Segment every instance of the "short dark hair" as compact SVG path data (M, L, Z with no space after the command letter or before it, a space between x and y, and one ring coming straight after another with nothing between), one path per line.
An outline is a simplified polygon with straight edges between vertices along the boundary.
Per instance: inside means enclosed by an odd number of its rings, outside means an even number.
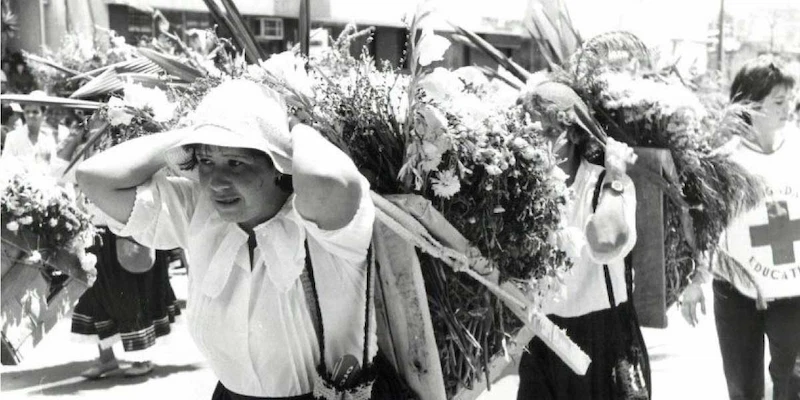
M190 144L183 147L187 154L187 158L178 164L179 169L185 171L190 171L195 169L199 163L196 152L206 145L200 144ZM293 187L292 176L288 174L282 174L276 179L275 184L282 190L289 193L293 193ZM264 156L269 164L274 168L274 164L271 158L259 150L252 149L252 153L257 156Z
M731 86L730 99L733 102L759 102L765 99L774 88L782 86L791 88L795 85L795 80L786 70L782 62L773 56L763 55L747 62L738 72L735 77Z

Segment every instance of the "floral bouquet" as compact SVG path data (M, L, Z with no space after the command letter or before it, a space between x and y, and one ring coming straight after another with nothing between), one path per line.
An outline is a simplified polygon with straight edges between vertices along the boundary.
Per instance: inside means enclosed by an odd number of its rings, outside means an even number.
M22 164L15 159L4 160L0 181L0 214L4 223L3 230L4 241L13 240L12 235L24 244L24 249L28 254L24 262L35 265L51 265L61 269L63 273L91 285L96 277L96 256L85 251L94 244L96 232L90 216L85 210L85 200L68 187L59 186L54 178L35 166ZM59 262L59 251L65 251L76 256L80 263L80 270L65 262Z
M732 137L749 135L749 128L738 118L743 106L721 104L701 92L672 68L660 71L647 68L649 55L643 45L630 44L631 35L621 34L624 40L619 40L615 51L596 52L591 50L613 43L615 34L608 34L588 42L582 51L585 64L591 68L574 67L571 83L593 109L598 122L606 129L609 135L632 146L669 149L677 171L681 198L685 203L670 201L666 203L666 280L667 306L675 302L702 258L697 256L702 252L713 250L724 227L735 215L755 205L763 193L763 183L728 158L724 151L716 150ZM626 55L615 59L610 54ZM687 213L691 218L683 217Z

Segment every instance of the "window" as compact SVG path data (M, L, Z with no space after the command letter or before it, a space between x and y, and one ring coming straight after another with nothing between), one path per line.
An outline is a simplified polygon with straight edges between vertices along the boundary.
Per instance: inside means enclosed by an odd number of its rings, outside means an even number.
M259 18L255 24L256 30L255 35L261 39L281 40L284 38L283 25L283 20L278 18Z
M209 29L211 26L210 15L206 13L201 13L185 12L185 17L186 29L203 29L201 30Z
M128 31L132 33L141 34L151 35L153 33L152 18L150 14L144 13L131 8L130 7L128 14Z

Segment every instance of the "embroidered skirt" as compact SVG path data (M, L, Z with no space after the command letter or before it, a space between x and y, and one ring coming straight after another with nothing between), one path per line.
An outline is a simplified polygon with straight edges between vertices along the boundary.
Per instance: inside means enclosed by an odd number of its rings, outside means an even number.
M125 351L143 350L155 344L156 338L170 333L170 325L180 313L173 290L169 282L168 268L169 264L169 252L157 250L154 265L147 273L133 274L122 268L118 261L115 246L116 236L106 229L90 251L98 256L98 275L95 284L85 292L74 309L72 320L72 332L79 335L86 335L97 339L105 347L110 347L118 338L122 340Z

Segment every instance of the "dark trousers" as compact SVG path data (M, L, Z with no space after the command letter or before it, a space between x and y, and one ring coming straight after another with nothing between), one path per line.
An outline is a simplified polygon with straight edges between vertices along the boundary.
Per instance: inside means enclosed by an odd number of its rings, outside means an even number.
M781 299L769 302L767 310L757 310L755 301L743 295L729 283L721 280L715 280L713 284L715 321L730 400L749 400L762 399L764 395L764 334L769 340L769 348L771 359L769 370L774 386L774 400L798 400L798 393L790 393L792 384L790 380L797 355L800 351L800 297Z
M789 396L788 398L792 400L800 400L800 354L798 354L796 358L793 370L789 380L789 388L788 390Z
M215 389L211 400L315 400L311 394L289 397L272 397L268 398L264 397L256 397L237 394L228 389L219 381Z

